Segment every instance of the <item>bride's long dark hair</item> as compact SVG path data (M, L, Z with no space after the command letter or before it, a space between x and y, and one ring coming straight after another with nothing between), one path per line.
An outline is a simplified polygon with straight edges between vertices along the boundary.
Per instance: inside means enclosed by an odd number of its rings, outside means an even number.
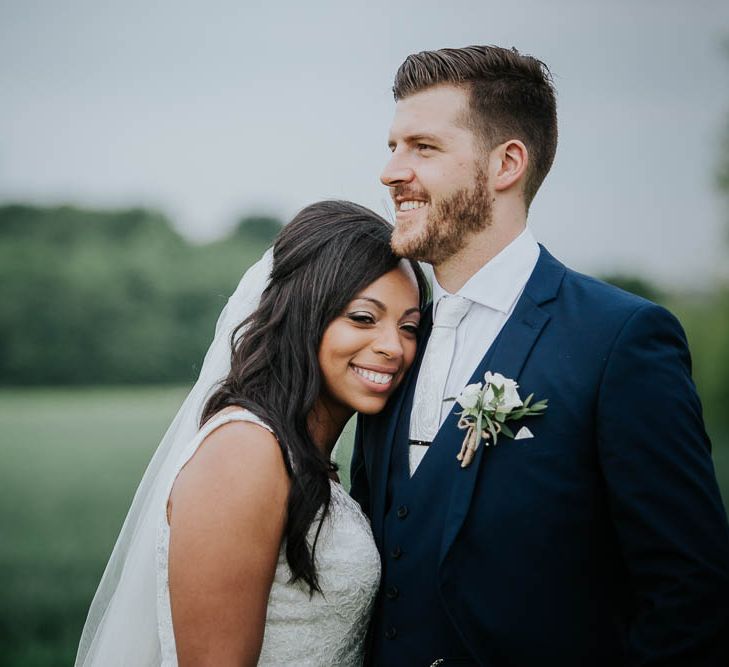
M400 259L392 253L390 246L391 227L385 220L365 207L342 201L323 201L304 208L279 234L274 244L272 272L258 309L233 332L231 367L229 374L204 406L202 424L226 406L241 406L257 414L272 427L282 447L291 483L284 534L287 559L295 581L301 579L307 583L311 592L320 591L314 557L322 520L329 509L330 495L329 474L333 465L323 457L310 436L306 421L319 396L321 387L318 350L326 327L360 291L384 274L396 268ZM422 271L416 262L411 262L419 286L421 309L425 304L428 288ZM322 512L312 546L307 543L307 535L320 507ZM239 337L242 328L246 335Z

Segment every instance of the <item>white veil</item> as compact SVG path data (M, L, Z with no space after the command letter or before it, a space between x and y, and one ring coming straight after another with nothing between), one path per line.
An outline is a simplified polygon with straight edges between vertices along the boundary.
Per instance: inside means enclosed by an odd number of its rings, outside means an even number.
M270 248L259 261L246 272L218 318L214 339L206 354L199 377L168 429L148 466L136 493L90 608L80 641L75 666L79 667L148 666L160 664L161 658L157 629L156 544L158 524L166 503L167 483L175 472L181 452L197 433L202 410L215 385L228 374L230 367L230 338L235 327L256 309L271 272L273 253Z

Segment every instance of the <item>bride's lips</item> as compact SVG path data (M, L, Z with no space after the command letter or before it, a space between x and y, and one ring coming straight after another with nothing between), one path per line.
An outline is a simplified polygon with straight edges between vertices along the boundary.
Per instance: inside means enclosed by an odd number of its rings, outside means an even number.
M387 393L393 388L393 384L399 370L387 367L370 365L365 366L350 364L349 368L359 381L370 391L377 393Z

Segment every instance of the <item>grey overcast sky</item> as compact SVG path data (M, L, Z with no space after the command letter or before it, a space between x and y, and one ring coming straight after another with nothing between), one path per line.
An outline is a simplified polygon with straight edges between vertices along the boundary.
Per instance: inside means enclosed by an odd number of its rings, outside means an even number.
M729 39L729 2L702 0L429 1L307 2L84 0L53 1L5 0L0 4L0 202L75 203L90 206L150 205L164 210L183 233L200 240L224 233L242 213L265 212L287 218L307 203L329 197L352 199L389 216L389 199L377 176L387 159L386 137L394 106L389 88L396 68L410 52L478 43L514 46L545 61L553 71L559 96L560 143L555 164L531 210L530 223L537 238L572 267L591 273L621 271L643 274L668 286L702 287L727 274L729 213L713 187L713 176L720 152L720 136L729 119L729 57L722 44Z

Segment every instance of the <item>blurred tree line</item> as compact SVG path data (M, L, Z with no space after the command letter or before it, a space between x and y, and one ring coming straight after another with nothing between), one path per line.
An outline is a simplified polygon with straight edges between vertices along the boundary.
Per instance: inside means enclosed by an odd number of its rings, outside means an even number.
M195 378L203 355L212 337L218 314L246 268L262 254L280 228L280 221L267 217L245 217L228 238L204 245L192 245L175 232L165 217L156 212L142 209L107 212L68 207L44 208L12 204L0 208L0 385L73 385L192 382Z
M692 358L692 373L702 401L707 429L716 442L718 436L721 442L729 445L729 347L729 290L726 285L715 285L713 289L704 293L671 293L660 289L644 279L625 275L602 276L606 281L665 306L679 319L686 333Z
M277 219L262 217L244 217L228 237L210 244L193 245L177 234L164 216L151 210L96 211L70 207L45 208L21 205L0 206L0 386L185 383L195 380L202 357L212 337L217 316L246 268L268 247L281 225ZM606 276L607 281L667 306L679 317L687 332L694 361L694 373L711 427L729 434L729 301L729 290L725 284L699 296L667 293L639 276ZM720 170L719 185L729 194L729 162Z

